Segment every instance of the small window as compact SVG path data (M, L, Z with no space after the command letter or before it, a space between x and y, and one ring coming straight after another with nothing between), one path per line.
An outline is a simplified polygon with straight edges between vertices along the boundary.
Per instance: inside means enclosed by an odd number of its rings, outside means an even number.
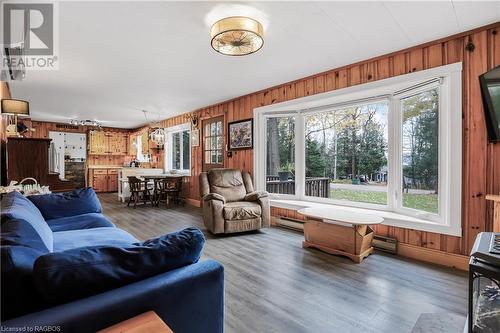
M167 138L165 146L166 148L166 156L165 167L166 171L171 171L183 173L191 173L191 146L190 139L191 141L190 124L181 125L165 129L167 134Z
M180 132L178 132L172 134L172 168L173 170L177 170L181 169L181 137Z
M148 161L145 155L142 150L143 145L142 142L142 135L137 135L136 138L136 144L135 142L136 148L136 155L137 161L142 162L146 162Z

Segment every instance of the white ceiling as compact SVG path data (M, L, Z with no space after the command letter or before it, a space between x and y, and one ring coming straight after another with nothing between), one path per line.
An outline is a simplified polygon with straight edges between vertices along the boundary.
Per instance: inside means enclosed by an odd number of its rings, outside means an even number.
M133 128L146 123L141 108L157 114L149 118L166 118L271 86L450 35L494 22L500 21L500 1L484 2L473 1L411 2L248 2L236 4L213 2L60 2L60 69L56 71L30 71L24 81L11 83L13 97L30 100L33 120L68 121L72 119L89 119L101 121L106 126ZM258 53L244 57L229 57L218 54L210 48L209 24L223 15L251 15L263 22L265 27L265 45Z

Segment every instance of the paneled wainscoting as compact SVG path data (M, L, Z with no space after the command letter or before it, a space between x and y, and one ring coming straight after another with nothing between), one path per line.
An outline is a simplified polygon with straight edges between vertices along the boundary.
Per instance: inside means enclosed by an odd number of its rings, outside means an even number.
M208 234L202 223L201 210L192 206L165 208L140 207L129 210L116 200L116 194L99 194L105 213L118 226L130 232L140 239L145 239L190 226L196 226L202 229L207 239L202 258L212 258L221 262L225 268L225 332L231 333L262 332L312 332L316 333L355 332L394 332L403 333L410 332L422 313L454 314L465 318L467 307L467 276L465 272L419 262L391 255L376 253L360 264L356 264L346 258L329 255L313 249L302 249L301 244L303 237L301 233L276 227L239 235L213 236Z

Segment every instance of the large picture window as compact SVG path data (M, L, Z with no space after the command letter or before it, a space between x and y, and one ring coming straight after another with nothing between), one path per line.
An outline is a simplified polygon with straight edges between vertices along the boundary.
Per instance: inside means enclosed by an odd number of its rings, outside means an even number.
M394 225L457 235L460 229L461 200L461 115L461 64L454 64L434 69L406 75L287 102L259 108L255 110L256 142L254 153L256 184L257 189L267 189L274 199L291 199L332 204L397 213L385 220Z
M388 150L388 101L381 101L357 105L353 105L305 115L305 196L329 198L335 200L358 202L387 205L387 190L388 168L387 164Z

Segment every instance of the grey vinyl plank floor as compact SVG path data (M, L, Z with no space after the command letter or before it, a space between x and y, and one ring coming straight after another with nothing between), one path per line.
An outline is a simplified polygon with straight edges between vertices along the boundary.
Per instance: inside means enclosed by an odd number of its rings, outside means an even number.
M259 231L236 235L214 236L208 233L202 222L201 210L190 206L154 207L148 206L129 208L117 201L116 194L99 194L104 212L117 225L142 240L191 226L200 227L207 239L202 258L213 258L225 266L225 332L340 332L389 332L400 333L411 332L420 315L425 313L442 314L452 314L465 317L467 309L467 276L465 272L423 263L383 253L375 253L360 264L355 264L348 259L323 253L314 249L304 249L300 246L304 235L295 231L279 228L270 228Z

